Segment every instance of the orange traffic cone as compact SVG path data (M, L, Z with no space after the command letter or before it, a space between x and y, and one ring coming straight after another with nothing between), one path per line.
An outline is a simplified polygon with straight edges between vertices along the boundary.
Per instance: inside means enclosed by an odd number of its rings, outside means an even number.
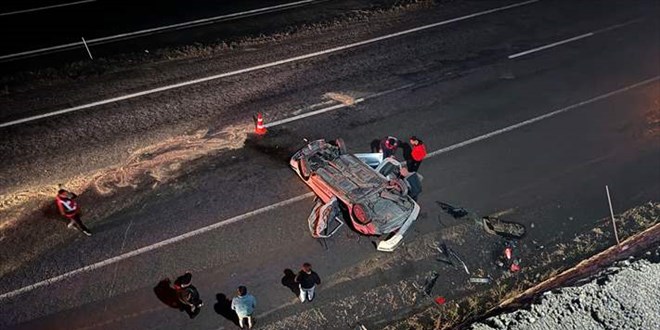
M258 113L257 115L255 131L255 134L259 135L263 135L266 134L267 130L264 125L263 122L263 118L261 113Z

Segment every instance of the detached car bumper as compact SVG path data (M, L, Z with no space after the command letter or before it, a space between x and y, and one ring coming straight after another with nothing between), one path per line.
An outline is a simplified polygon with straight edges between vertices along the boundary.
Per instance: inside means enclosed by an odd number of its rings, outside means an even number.
M403 240L404 236L407 231L418 217L420 209L419 205L415 204L414 208L410 215L404 223L397 232L388 239L380 241L377 246L378 251L388 252L392 252L400 245Z

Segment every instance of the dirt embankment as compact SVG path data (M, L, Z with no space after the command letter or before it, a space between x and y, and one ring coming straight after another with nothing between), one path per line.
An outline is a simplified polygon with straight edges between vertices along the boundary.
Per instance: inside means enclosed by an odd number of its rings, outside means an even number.
M567 321L561 325L551 322L562 320L571 309L575 314L571 320L572 324L582 324L577 328L615 329L619 323L615 319L624 314L631 319L628 325L638 324L635 329L654 329L658 326L646 327L646 324L658 324L659 318L647 318L645 312L627 314L619 311L637 307L630 305L641 290L647 290L650 297L658 297L657 284L660 278L657 274L658 264L641 263L637 266L615 267L605 274L599 272L618 260L652 249L658 254L657 246L660 241L660 202L650 202L616 216L621 244L618 248L614 243L610 218L603 219L590 231L577 235L571 244L560 243L546 247L535 255L522 256L523 260L535 260L530 264L526 264L521 273L493 281L490 289L470 292L461 298L442 304L429 307L419 306L417 312L384 328L388 330L411 329L461 329L470 328L473 322L482 321L486 324L483 328L474 325L474 329L490 329L485 326L492 326L496 329L552 329L571 328ZM545 292L595 278L589 285L583 287L583 293L566 288L567 296L548 298L548 307L531 307L531 311L519 311L506 316L483 321L484 317L515 308L526 307ZM639 307L657 311L660 299L654 298L652 303ZM619 290L629 290L629 296L616 297L612 295ZM546 327L531 327L537 323ZM588 327L595 323L599 327ZM574 306L566 305L569 300ZM654 286L654 290L649 289L649 285ZM616 309L609 310L614 304ZM589 306L593 302L593 309Z

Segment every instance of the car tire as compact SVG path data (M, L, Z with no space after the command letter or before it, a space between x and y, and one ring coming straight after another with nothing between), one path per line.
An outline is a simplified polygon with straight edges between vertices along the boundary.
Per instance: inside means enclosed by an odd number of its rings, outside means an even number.
M402 180L397 178L389 181L389 185L395 187L395 189L400 196L404 196L408 194L408 187L405 181Z
M301 176L304 180L308 180L310 178L311 174L311 172L307 163L305 159L301 158L298 162L298 169Z
M352 210L352 216L355 220L357 222L362 225L366 225L372 222L372 220L366 207L362 204L357 204L353 205Z
M331 144L333 144L338 148L340 155L346 154L347 152L346 145L343 139L339 138L338 138Z

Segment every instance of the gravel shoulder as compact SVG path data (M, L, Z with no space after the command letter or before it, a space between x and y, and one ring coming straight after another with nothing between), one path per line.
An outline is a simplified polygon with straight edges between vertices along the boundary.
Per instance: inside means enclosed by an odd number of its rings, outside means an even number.
M467 328L474 330L517 329L539 330L572 329L660 329L660 265L657 261L660 250L648 253L655 255L656 263L645 259L619 262L605 270L588 283L577 286L562 288L555 291L544 293L536 303L527 308L489 318Z
M540 253L536 257L536 262L523 269L523 273L494 280L490 289L456 298L444 305L433 305L390 324L384 328L388 330L411 329L464 329L477 330L500 329L656 329L660 321L657 312L660 308L659 289L660 250L658 246L658 236L660 216L660 203L649 203L632 209L616 216L620 224L627 224L622 237L621 249L602 242L611 239L613 234L606 234L607 226L605 222L590 231L576 236L576 244L570 252L557 250L562 244L545 248L555 256ZM564 263L557 268L560 259Z

